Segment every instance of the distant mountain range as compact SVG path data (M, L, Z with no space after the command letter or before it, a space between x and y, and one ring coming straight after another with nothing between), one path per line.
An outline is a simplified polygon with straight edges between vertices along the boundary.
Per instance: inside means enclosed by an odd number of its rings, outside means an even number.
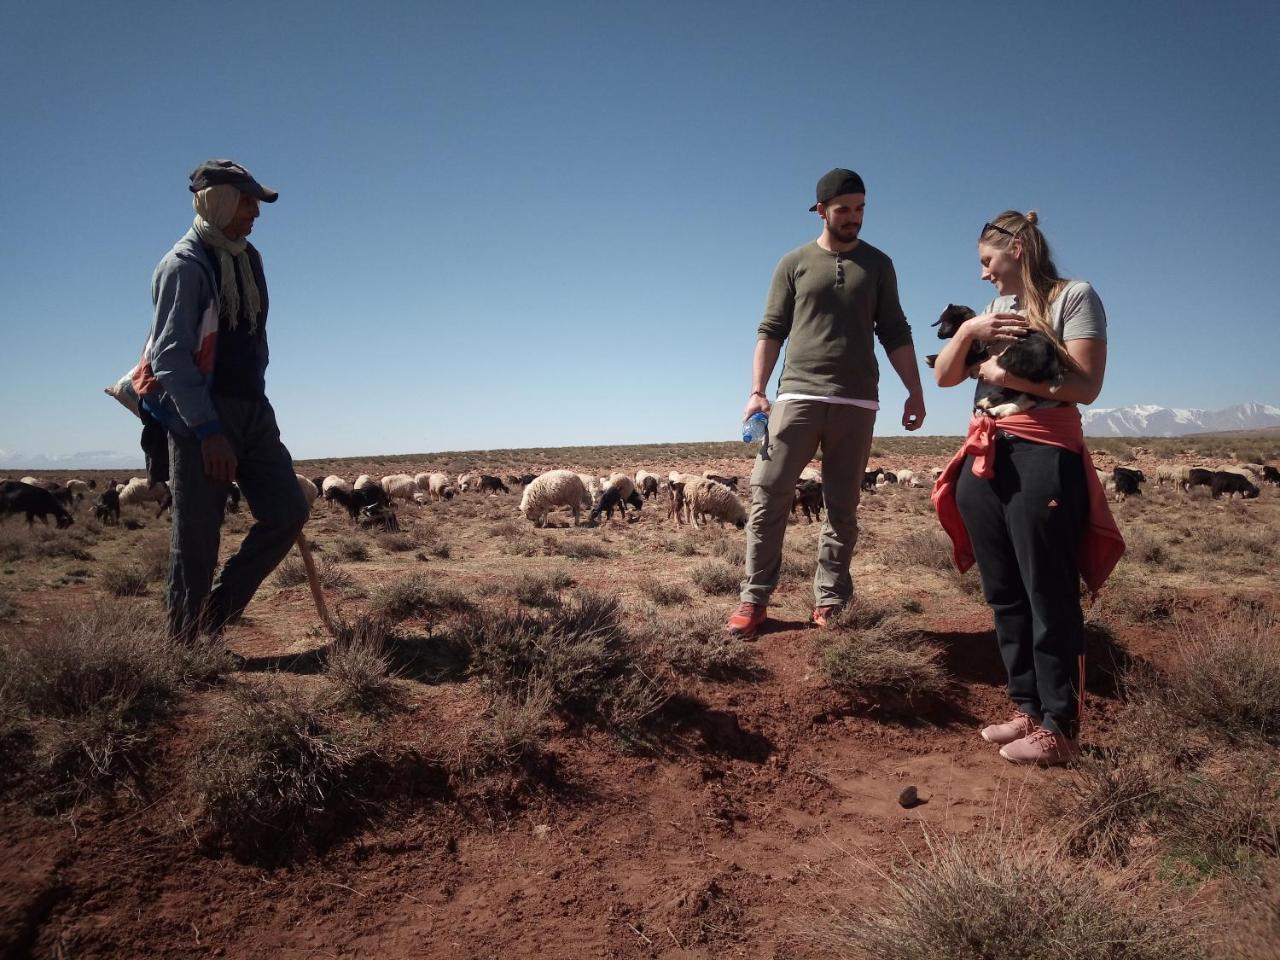
M1164 407L1153 405L1134 405L1125 407L1088 409L1082 416L1084 432L1087 436L1103 437L1174 436L1211 432L1253 430L1280 427L1280 407L1258 403L1246 403L1215 411Z
M139 453L123 453L115 451L87 451L61 455L27 454L0 449L0 469L10 473L22 470L66 471L80 469L142 469L144 457Z

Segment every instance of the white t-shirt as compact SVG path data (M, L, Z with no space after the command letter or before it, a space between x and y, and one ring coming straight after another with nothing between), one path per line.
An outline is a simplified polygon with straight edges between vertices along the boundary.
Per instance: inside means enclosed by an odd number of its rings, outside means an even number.
M875 411L879 410L879 404L875 401L836 397L824 397L793 393L785 393L779 395L774 402L779 402L787 400L815 400L834 404L855 406Z

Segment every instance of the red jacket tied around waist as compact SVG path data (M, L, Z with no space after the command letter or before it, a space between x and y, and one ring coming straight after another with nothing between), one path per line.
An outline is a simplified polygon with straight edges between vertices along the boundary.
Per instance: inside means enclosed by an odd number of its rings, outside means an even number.
M1125 545L1086 447L1079 412L1074 405L1035 409L999 419L977 415L972 417L964 443L946 467L934 486L932 500L942 526L952 541L954 563L962 573L975 563L972 546L955 500L957 482L967 456L974 455L973 474L990 480L995 474L994 439L998 430L1026 440L1056 446L1082 455L1089 500L1089 519L1083 530L1079 558L1081 576L1089 590L1097 594L1125 551Z

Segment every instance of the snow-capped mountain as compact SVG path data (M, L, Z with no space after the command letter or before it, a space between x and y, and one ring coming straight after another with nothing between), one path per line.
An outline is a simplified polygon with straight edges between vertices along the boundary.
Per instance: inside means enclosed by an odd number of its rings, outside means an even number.
M1260 429L1280 426L1280 407L1258 403L1246 403L1215 411L1175 408L1139 404L1125 407L1090 409L1083 413L1084 433L1089 436L1176 436L1196 433Z
M60 455L36 454L25 454L14 451L0 449L0 468L9 472L20 470L60 470L91 469L142 469L144 459L140 453L111 451L86 451Z

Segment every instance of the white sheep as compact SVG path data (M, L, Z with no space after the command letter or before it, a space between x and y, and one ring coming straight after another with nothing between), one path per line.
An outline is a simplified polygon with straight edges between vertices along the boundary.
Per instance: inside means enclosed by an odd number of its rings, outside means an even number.
M522 515L539 527L544 526L548 512L556 507L568 507L572 512L575 526L579 525L581 506L587 494L585 486L580 476L569 470L553 470L541 474L524 488L519 509Z
M914 471L908 470L899 470L897 473L897 481L900 486L914 487L918 486Z
M383 477L380 484L383 490L391 500L399 499L412 502L418 489L415 478L407 474L394 474Z
M1159 464L1156 469L1156 485L1161 486L1168 482L1185 490L1189 484L1191 467L1185 465L1173 464Z
M342 478L335 475L329 475L324 478L321 488L321 494L326 500L331 499L331 491L337 489L349 494L353 491L350 483Z
M319 493L319 492L313 481L299 474L295 474L300 489L307 503L309 510L313 505Z
M697 479L685 485L684 494L694 526L698 528L700 517L705 524L708 518L718 520L722 526L727 520L741 530L746 524L747 514L745 507L741 501L731 490L719 483L704 479Z
M154 502L158 504L157 517L171 504L172 499L168 485L162 481L152 486L149 480L144 477L131 478L120 490L119 497L119 503L122 508L129 505L140 505Z
M942 467L934 467L930 468L930 475L932 479L936 482L939 477L941 476L944 471Z
M428 474L420 474L415 479L422 485L422 478L425 477L425 488L429 499L436 501L450 499L455 495L456 491L447 474L440 472L435 472Z
M366 474L360 474L353 485L354 490L362 490L370 488L376 488L381 491L381 485L370 476Z
M479 486L479 475L471 473L463 473L458 476L457 485L457 490L464 493Z
M602 491L612 488L618 488L620 499L624 501L634 493L636 488L634 483L628 475L621 473L613 473L602 483Z
M586 474L576 474L583 485L584 490L582 503L589 507L595 504L603 492L603 485L599 478Z
M90 485L86 482L80 479L69 479L66 483L66 487L71 493L75 499L79 500L89 496L91 489Z
M803 469L797 481L822 481L822 474L820 469L810 466Z

